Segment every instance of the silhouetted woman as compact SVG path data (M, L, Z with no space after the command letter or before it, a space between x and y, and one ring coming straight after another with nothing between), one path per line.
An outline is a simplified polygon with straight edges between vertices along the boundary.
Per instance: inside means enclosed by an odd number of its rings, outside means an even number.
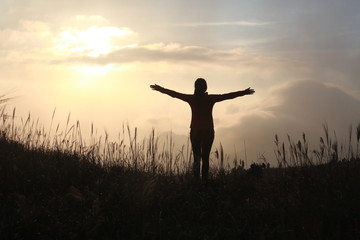
M179 93L173 90L167 89L155 84L150 86L152 89L187 102L191 108L192 115L190 129L191 127L190 136L194 158L193 171L196 178L200 178L200 163L202 159L202 177L205 181L208 177L209 167L209 157L214 138L214 128L212 110L215 103L225 100L252 94L256 91L250 88L240 91L223 94L209 94L206 92L207 88L207 84L204 78L198 78L195 82L195 87L194 94L187 94Z

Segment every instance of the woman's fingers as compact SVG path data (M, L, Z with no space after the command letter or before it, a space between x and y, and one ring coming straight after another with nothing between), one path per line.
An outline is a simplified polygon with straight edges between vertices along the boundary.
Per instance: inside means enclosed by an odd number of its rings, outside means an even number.
M162 87L156 84L152 85L149 86L154 90L159 91L161 91Z
M247 94L251 94L255 93L254 89L251 89L250 87L246 89Z
M158 88L158 85L154 84L155 85L150 85L150 89L151 87L154 91L155 90Z

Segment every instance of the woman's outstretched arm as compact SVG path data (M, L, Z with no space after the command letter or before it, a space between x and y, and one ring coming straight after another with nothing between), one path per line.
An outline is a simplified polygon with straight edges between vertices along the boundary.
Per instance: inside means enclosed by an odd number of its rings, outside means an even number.
M254 89L251 89L250 87L244 90L228 93L225 94L215 95L217 98L217 102L229 99L231 99L242 96L247 95L251 95L255 93Z
M165 88L160 86L161 85L153 84L155 85L150 85L150 88L153 90L158 91L164 94L166 94L172 97L180 99L187 102L189 95L181 93L179 93L175 91L168 89Z

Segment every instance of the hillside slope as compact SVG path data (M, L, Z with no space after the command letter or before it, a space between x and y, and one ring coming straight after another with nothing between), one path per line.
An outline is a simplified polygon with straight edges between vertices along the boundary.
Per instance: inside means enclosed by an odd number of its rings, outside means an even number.
M27 150L20 144L0 138L0 239L7 239L104 239L299 239L360 239L360 160L340 162L318 166L281 169L263 169L255 174L241 170L214 175L208 183L195 182L191 175L171 176L147 173L115 166L105 168L89 162L85 157L69 155L54 151Z

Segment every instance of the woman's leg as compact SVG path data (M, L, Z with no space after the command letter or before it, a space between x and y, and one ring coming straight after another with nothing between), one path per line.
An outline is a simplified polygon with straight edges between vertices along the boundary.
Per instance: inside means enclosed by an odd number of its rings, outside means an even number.
M202 161L202 178L205 180L207 180L209 171L209 157L210 153L214 138L214 130L207 130L209 131L204 131L202 135L201 153Z
M201 145L202 140L200 132L195 130L191 130L190 134L190 138L192 146L193 156L194 156L193 171L195 178L200 178L200 167L201 151L202 143Z

